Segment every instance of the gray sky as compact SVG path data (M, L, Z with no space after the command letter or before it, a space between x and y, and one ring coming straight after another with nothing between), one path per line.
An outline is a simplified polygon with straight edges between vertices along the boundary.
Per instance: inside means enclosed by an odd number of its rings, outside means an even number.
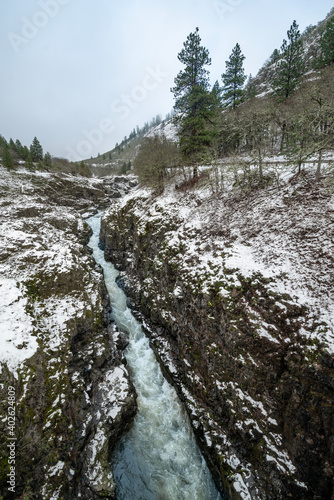
M0 0L1 84L0 132L7 140L11 137L29 146L36 135L45 151L77 161L109 150L137 125L141 126L159 113L164 117L173 107L173 96L170 89L181 66L176 57L188 35L198 26L203 45L209 50L212 61L210 72L212 85L217 79L221 82L221 75L225 70L225 63L237 41L246 57L244 64L246 73L254 76L275 48L279 48L295 18L301 31L323 19L333 6L332 0L283 0L272 2L265 0L120 0Z

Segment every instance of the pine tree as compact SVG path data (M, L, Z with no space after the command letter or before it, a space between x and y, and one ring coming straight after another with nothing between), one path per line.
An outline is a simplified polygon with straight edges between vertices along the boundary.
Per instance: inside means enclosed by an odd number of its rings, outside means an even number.
M241 51L239 44L237 43L233 49L228 61L226 61L226 72L222 74L223 86L223 92L224 90L223 98L228 106L232 106L233 110L242 101L244 94L243 88L246 78L244 73L243 62L245 58Z
M211 91L216 102L217 107L218 106L221 106L222 102L222 93L223 91L219 84L218 79L214 84Z
M279 59L280 57L280 53L278 49L274 49L274 50L269 59L269 63L272 64L276 63Z
M5 147L3 146L8 146L6 139L0 134L0 146Z
M30 154L30 150L27 155L27 157L25 161L25 167L29 169L33 169L34 166L31 153Z
M316 61L315 66L317 68L326 66L334 62L334 17L332 17L327 23L324 31L321 37L320 44L321 50L321 54L318 60Z
M4 167L9 168L14 168L14 164L13 159L10 152L8 147L6 143L3 147L2 162Z
M37 162L41 160L43 160L43 151L42 147L40 143L36 137L34 137L33 141L30 147L30 151L32 160L33 162Z
M22 143L18 140L16 140L15 143L15 150L19 156L20 158L24 159L23 157L24 153L24 149Z
M26 146L23 146L22 155L23 156L21 156L23 160L27 160L29 157L29 156L31 157L30 149Z
M44 162L45 166L50 167L52 166L52 160L51 155L48 151L46 154L45 152L44 158Z
M205 159L212 144L215 133L212 126L215 112L215 102L212 94L209 89L209 72L204 68L212 63L207 49L201 46L201 41L198 27L195 32L189 34L178 57L179 61L186 66L182 69L174 80L175 86L170 90L174 93L175 102L174 107L176 114L173 121L178 125L178 133L180 140L180 146L181 152L186 163L194 166L194 176L197 176L197 165Z
M286 100L294 91L298 85L305 70L305 66L303 56L303 48L299 30L296 21L294 21L287 33L288 41L284 39L281 48L281 58L277 64L276 74L273 79L272 85L276 95L284 100Z
M10 138L9 145L9 149L13 150L11 151L16 151L16 145L12 138Z
M245 89L245 95L246 99L251 99L255 97L257 93L257 91L256 84L255 84L253 76L250 73Z

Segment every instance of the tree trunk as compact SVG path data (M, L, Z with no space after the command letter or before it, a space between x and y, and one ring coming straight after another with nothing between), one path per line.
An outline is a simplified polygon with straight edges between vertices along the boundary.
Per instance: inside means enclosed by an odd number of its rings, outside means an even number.
M286 125L284 122L281 128L282 129L281 138L280 150L282 153L283 149L286 136Z
M260 182L262 185L263 177L263 172L262 155L261 150L262 149L258 148L259 165L259 172Z
M320 180L321 171L322 157L322 150L319 151L318 163L316 173L316 182L319 182Z

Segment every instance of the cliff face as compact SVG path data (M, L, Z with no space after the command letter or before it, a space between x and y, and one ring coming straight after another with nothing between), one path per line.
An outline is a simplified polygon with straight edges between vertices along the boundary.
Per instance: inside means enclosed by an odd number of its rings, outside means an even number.
M105 256L123 270L123 283L134 307L139 310L157 355L185 403L198 439L217 482L234 498L275 499L298 498L333 498L334 423L333 298L333 195L324 186L312 187L305 177L277 189L269 188L242 198L232 194L214 195L202 190L179 193L172 190L158 197L143 191L132 194L107 211L102 221L101 236L105 246Z
M115 488L109 464L110 453L118 437L129 427L136 410L135 392L124 365L123 350L126 343L109 318L109 298L104 284L102 270L95 263L86 246L91 230L80 214L86 211L92 213L129 189L129 182L121 179L106 182L66 176L19 171L9 172L1 167L0 196L1 209L0 268L1 349L0 356L1 418L0 423L1 443L0 488L3 498L81 498L85 499L114 498Z

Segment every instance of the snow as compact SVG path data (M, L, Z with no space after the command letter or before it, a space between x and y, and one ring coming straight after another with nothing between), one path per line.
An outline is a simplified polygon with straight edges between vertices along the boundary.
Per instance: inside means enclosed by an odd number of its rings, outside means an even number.
M333 298L334 270L331 259L334 255L334 197L324 185L314 186L314 166L307 162L305 177L295 178L290 166L283 163L281 157L267 159L279 169L277 183L255 193L238 197L226 180L225 190L213 193L209 180L199 188L182 192L175 190L173 185L166 187L162 195L152 197L149 190L141 187L118 202L123 209L131 199L131 210L137 218L138 233L146 234L148 221L152 223L153 231L165 233L163 244L156 254L151 264L159 270L167 258L177 272L177 279L174 287L168 295L168 300L177 303L189 288L209 303L213 287L228 309L234 289L238 293L246 279L254 285L254 303L243 297L240 301L252 333L257 342L267 343L275 352L281 345L292 352L302 337L322 341L322 348L330 353L334 352L334 317ZM296 470L284 445L269 397L258 400L231 382L212 379L222 393L235 427L243 435L263 436L264 457L275 469L288 476L294 475ZM248 482L250 471L240 460L231 443L225 442L220 448L222 460L231 466L233 486L242 498L253 498L254 477ZM293 332L288 334L281 326L254 304L263 297L263 290L272 297L286 324ZM164 304L166 297L158 293L153 294L155 283L149 276L144 283L145 293L168 320L172 318ZM181 389L190 412L194 428L203 424L203 410L198 406L187 388L181 384ZM201 379L192 369L192 364L183 357L187 379L191 385L201 385ZM205 429L206 446L215 446L215 424L211 422ZM244 370L251 364L257 369L257 361L249 353L239 358ZM169 363L169 349L159 337L159 349L165 364ZM288 316L292 310L303 311L296 319ZM220 443L223 439L221 429L217 429ZM332 152L326 155L328 162L332 161ZM118 211L118 203L110 211ZM208 352L216 347L213 342ZM218 168L227 168L222 162ZM322 326L312 326L323 322ZM296 485L302 486L296 479Z
M93 487L97 487L102 484L107 480L111 485L113 482L113 478L112 474L111 469L106 470L102 465L98 458L99 452L100 454L102 448L106 445L107 441L107 437L103 422L99 422L95 433L88 446L87 452L88 460L87 467L87 471L90 482Z
M81 317L84 317L85 304L75 297L67 296L65 299L58 299L53 297L44 301L42 309L43 311L47 311L47 314L44 313L39 320L39 324L43 329L45 333L44 336L48 336L48 348L51 350L56 350L59 345L64 341L67 329L67 324L70 319L77 320ZM39 305L37 305L35 311L38 316Z
M242 499L245 500L252 500L253 497L251 496L247 487L244 481L243 477L240 473L236 473L238 474L233 475L233 486L237 493L239 493Z
M148 221L162 227L170 219L178 227L166 236L167 246L177 254L172 260L179 268L179 280L173 292L175 298L182 298L182 282L186 285L203 276L201 290L204 295L209 294L211 288L217 281L222 280L232 286L240 286L239 276L250 279L258 275L268 280L268 290L276 294L286 294L290 296L289 303L307 307L310 315L327 326L314 332L301 326L300 333L311 338L316 337L322 341L330 353L334 354L334 340L333 267L330 260L334 254L333 195L329 196L325 188L318 204L307 204L302 201L290 208L295 192L303 193L305 188L302 179L297 187L290 183L293 175L289 166L280 166L280 187L269 188L258 195L252 195L233 211L229 207L229 198L234 194L227 188L224 194L213 195L207 184L194 192L181 193L169 185L162 195L151 200L149 190L141 188L120 200L120 206L124 207L129 200L135 198L134 213L139 219L139 227L145 228ZM260 317L257 327L258 336L275 344L281 343L280 335ZM223 285L218 292L227 301L231 292ZM154 264L158 267L162 265L164 256L160 253L155 256ZM227 236L214 236L222 227L226 229ZM333 152L328 152L325 157L328 162L332 161ZM305 166L311 177L313 168L310 163ZM271 162L282 161L282 157L266 159ZM277 306L284 311L285 303L277 301ZM313 258L320 253L322 258Z
M152 137L155 135L161 135L159 136L165 135L166 138L171 141L176 141L177 139L177 130L175 126L176 125L173 125L172 121L168 121L167 123L163 122L161 124L154 128L149 131L146 135L146 137Z
M75 398L82 398L83 407L82 418L74 432L81 434L88 475L92 481L90 486L112 484L112 474L107 462L107 441L114 418L120 418L120 412L128 401L130 389L126 368L122 366L107 371L106 362L101 369L105 378L101 383L90 372L96 359L102 363L113 355L105 350L112 348L107 342L107 333L96 329L94 338L90 335L90 325L98 321L103 310L102 282L103 276L97 269L92 258L85 250L80 240L85 227L81 213L86 217L92 213L100 199L90 202L77 197L77 187L83 188L82 193L87 189L98 189L103 193L107 192L103 181L15 169L12 173L0 166L0 317L1 325L0 348L0 372L7 368L20 382L20 398L16 404L25 404L31 385L36 394L35 368L36 362L42 363L43 375L49 382L46 395L43 422L39 427L51 451L55 441L55 430L62 418L67 396L72 389ZM62 474L73 476L76 472L58 458L66 456L56 451L45 467L45 478L41 493L43 497L57 500L62 496L63 483ZM73 356L73 339L77 333L86 332L85 345L80 345L80 361L88 372L84 378L81 370L71 371ZM62 440L67 450L65 434L57 430L57 439ZM62 185L65 191L57 193ZM69 423L68 432L74 426ZM66 177L66 183L59 182ZM88 376L92 377L89 384Z
M123 367L117 367L105 374L103 382L99 383L99 390L101 393L102 401L101 406L104 413L104 418L114 420L121 411L124 404L129 394L129 383L126 369Z
M51 476L57 475L63 470L65 463L61 461L58 461L58 462L55 466L50 468L48 471L48 475Z
M18 366L35 353L38 347L37 339L33 335L34 329L32 319L26 312L27 300L23 295L20 289L19 284L16 280L10 278L0 277L0 309L1 325L0 348L0 361L7 364L8 368L14 372Z

